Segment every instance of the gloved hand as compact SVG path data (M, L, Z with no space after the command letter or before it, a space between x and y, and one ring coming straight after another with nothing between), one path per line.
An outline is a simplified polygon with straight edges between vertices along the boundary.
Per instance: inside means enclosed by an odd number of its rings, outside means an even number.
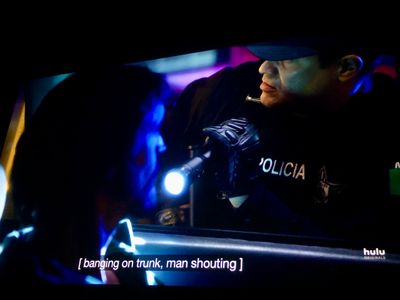
M223 122L219 125L207 127L203 129L203 133L207 136L207 142L212 150L212 159L215 163L217 179L217 183L222 192L226 193L228 197L246 193L248 183L251 178L252 170L252 164L256 158L253 154L259 146L260 142L259 135L256 127L245 118L234 118Z

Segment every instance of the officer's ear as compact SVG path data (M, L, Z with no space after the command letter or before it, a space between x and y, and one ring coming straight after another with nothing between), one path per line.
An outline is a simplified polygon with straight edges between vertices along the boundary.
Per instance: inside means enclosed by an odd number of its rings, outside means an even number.
M343 82L355 77L361 70L363 66L363 62L362 58L356 55L352 54L344 56L339 60L338 65L338 77L339 81Z

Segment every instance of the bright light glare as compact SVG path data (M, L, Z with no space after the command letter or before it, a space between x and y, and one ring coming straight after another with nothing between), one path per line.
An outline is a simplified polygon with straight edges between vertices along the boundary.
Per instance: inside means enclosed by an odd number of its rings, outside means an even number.
M167 192L173 195L178 195L182 193L184 189L185 185L185 181L186 181L182 173L181 173L177 171L170 171L165 177L164 182L164 186Z
M155 274L151 271L146 271L146 277L147 283L149 286L153 286L157 285L155 278Z
M103 284L103 281L100 280L94 277L88 275L88 276L85 277L85 282L88 284L94 284L98 285Z
M6 201L7 187L7 181L4 169L3 168L0 163L0 221L2 216Z

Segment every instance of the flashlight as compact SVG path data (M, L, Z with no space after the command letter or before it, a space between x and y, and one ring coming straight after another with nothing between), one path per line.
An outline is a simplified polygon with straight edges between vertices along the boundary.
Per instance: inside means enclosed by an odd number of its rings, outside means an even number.
M193 183L193 181L200 177L203 171L205 166L205 162L210 158L211 154L211 149L202 154L195 157L185 163L179 168L173 169L168 172L164 178L163 182L164 188L168 193L174 196L178 196L185 192L189 186Z

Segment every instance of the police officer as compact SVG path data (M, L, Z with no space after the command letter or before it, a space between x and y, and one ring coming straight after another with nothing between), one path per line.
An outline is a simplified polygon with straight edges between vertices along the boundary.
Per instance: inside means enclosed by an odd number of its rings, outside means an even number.
M247 109L237 112L218 125L208 126L203 130L213 150L214 166L217 176L218 202L208 203L208 210L217 216L212 225L271 232L366 240L384 239L389 242L396 226L394 213L398 208L395 179L390 177L398 161L400 150L396 142L396 112L399 106L395 81L386 74L372 74L371 66L376 53L357 40L322 36L287 39L254 45L248 48L262 60L258 65L259 104L247 103ZM228 83L213 89L223 99L223 88L229 88ZM206 82L198 85L205 91ZM212 208L225 206L215 212ZM201 212L207 213L205 206Z

